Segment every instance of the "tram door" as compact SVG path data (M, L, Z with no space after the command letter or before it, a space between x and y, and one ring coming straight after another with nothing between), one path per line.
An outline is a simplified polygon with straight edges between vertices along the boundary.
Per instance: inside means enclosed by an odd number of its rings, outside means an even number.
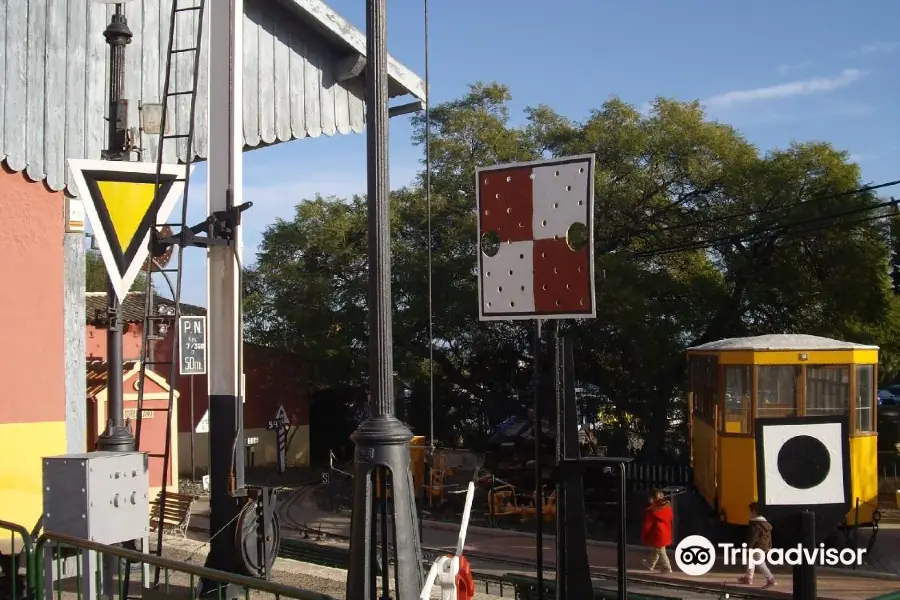
M693 355L691 359L690 371L691 383L691 391L693 395L691 423L692 446L695 486L711 506L716 502L716 483L719 466L717 432L719 415L717 409L719 403L718 362L716 355Z

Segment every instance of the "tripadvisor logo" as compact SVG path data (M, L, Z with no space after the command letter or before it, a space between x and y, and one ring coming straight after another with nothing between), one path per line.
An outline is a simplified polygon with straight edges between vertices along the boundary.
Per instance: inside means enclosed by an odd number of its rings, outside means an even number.
M676 547L675 560L679 569L688 575L699 576L708 573L714 566L717 553L721 556L723 566L741 566L758 565L764 562L770 566L798 565L805 564L820 566L859 566L863 564L863 559L866 549L844 549L826 548L824 544L811 548L804 548L800 546L785 549L775 548L767 552L754 548L748 548L746 544L739 545L721 542L716 548L707 538L697 535L685 537Z

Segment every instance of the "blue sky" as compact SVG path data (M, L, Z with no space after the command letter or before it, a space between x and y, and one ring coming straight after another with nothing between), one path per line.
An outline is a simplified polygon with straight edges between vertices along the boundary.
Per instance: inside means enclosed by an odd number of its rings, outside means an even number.
M793 140L825 140L851 153L861 166L867 183L900 179L900 112L896 107L900 92L900 32L900 3L883 0L801 0L734 3L703 0L633 0L615 3L598 0L568 0L550 9L550 2L531 0L430 0L431 104L457 98L471 82L496 80L512 87L514 118L520 120L523 107L545 103L572 119L581 119L613 94L640 107L660 95L685 100L701 99L710 116L738 127L761 150L785 146ZM245 262L252 263L263 229L278 217L291 218L294 204L317 193L345 196L366 191L365 134L297 141L245 154L245 199L255 203L245 215ZM391 54L424 78L422 2L388 0L389 47ZM390 155L392 188L409 183L419 167L420 151L411 144L409 119L392 118ZM185 251L184 301L205 306L205 254L197 249ZM364 0L331 0L331 6L360 29L365 29ZM203 219L205 167L198 167L190 197L192 223ZM887 191L900 197L900 187Z

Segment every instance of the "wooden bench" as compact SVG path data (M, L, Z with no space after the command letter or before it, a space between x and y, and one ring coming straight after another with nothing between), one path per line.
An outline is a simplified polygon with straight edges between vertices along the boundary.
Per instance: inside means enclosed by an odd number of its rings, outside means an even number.
M163 492L161 490L155 500L150 502L150 531L157 531L162 528L163 533L178 534L185 538L190 519L192 506L196 499L196 496L166 492L164 513L161 514Z

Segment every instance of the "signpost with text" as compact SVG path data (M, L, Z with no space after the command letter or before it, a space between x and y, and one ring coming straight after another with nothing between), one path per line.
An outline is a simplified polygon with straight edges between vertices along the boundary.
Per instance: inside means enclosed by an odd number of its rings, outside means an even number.
M205 375L207 371L206 326L206 316L180 316L179 321L179 374L184 375Z

